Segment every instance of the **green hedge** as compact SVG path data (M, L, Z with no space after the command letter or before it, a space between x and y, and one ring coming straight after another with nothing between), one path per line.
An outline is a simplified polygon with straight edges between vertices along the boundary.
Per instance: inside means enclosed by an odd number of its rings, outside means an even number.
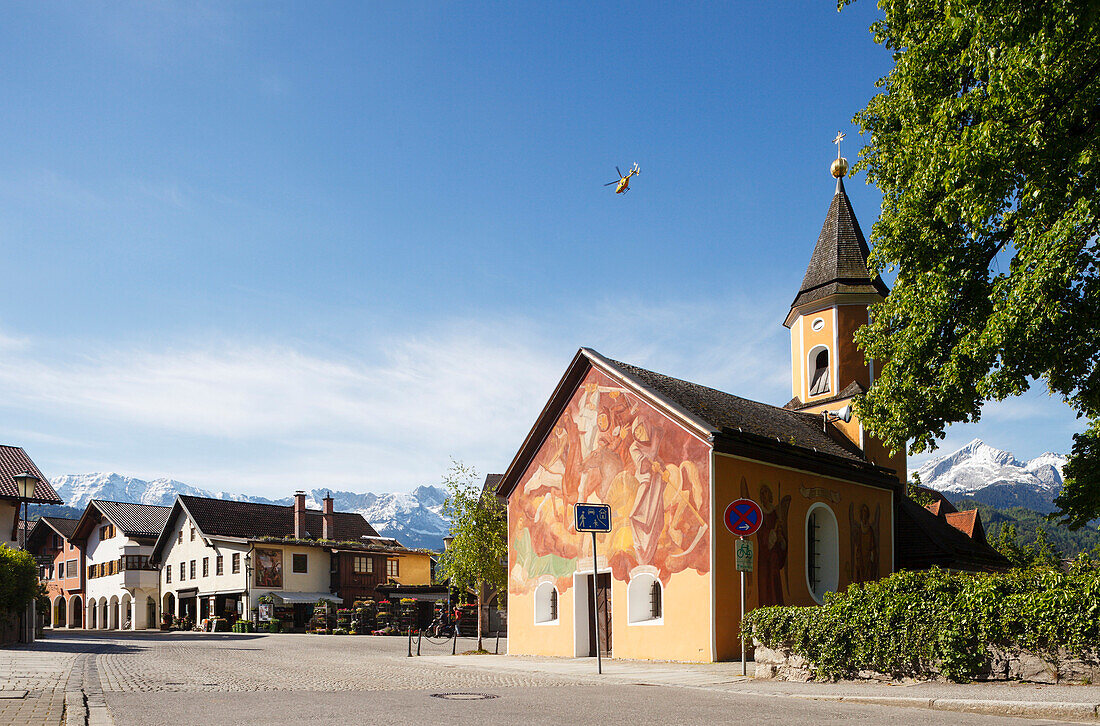
M30 553L13 549L5 545L0 545L0 613L15 613L22 612L38 593L38 585L37 566L34 559Z
M1049 568L1035 568L995 574L965 575L937 570L898 573L877 582L849 586L847 592L830 594L821 607L764 607L746 615L744 634L771 648L788 648L812 662L822 678L842 678L866 669L896 676L927 676L937 672L952 680L967 680L983 672L988 664L987 645L1012 646L1053 657L1061 648L1077 654L1100 643L1100 562L1081 555L1068 573Z

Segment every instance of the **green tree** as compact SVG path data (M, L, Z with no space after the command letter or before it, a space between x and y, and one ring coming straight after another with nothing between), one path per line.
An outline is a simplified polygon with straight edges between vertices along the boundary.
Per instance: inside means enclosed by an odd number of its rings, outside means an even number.
M1100 515L1100 145L1100 5L1091 0L879 0L884 17L871 27L875 41L894 53L895 68L877 84L882 89L854 119L869 139L857 165L883 193L882 213L872 230L872 264L880 271L897 271L894 289L856 338L867 356L885 362L868 394L856 405L864 423L894 449L918 453L934 447L950 423L978 420L984 402L1018 395L1039 379L1090 423L1075 438L1059 514L1075 528Z
M35 560L29 552L14 549L0 544L0 614L16 614L22 612L38 593L39 585Z
M505 510L493 492L483 492L475 470L458 462L454 462L441 481L448 493L441 511L451 522L451 541L442 554L439 563L440 580L450 580L452 587L475 590L477 594L477 612L478 650L482 650L482 607L487 588L499 590L505 587L507 579L505 562L507 555L507 522Z

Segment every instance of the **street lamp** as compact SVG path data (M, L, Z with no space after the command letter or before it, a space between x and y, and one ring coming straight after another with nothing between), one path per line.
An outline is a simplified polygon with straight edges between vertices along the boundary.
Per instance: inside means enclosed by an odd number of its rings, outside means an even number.
M27 547L27 517L29 500L33 498L37 484L40 480L36 476L27 472L13 476L20 499L24 505L23 528L23 538L22 547L25 551Z
M250 591L251 577L252 569L250 553L246 553L244 559L246 578L245 598L247 603L249 620L254 623L256 622L252 615L252 605Z

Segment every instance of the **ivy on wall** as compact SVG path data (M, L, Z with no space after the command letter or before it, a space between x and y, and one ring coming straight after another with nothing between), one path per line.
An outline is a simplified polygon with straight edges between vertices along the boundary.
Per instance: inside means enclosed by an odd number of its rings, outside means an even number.
M813 662L820 677L837 679L853 675L860 670L871 670L895 676L926 677L937 672L953 680L968 680L983 672L988 664L987 645L1014 647L1054 657L1062 649L1076 655L1100 643L1100 561L1082 554L1067 572L1052 568L1029 568L994 574L956 574L936 569L897 573L877 582L850 585L846 592L828 594L823 607L766 607L749 612L744 623L745 634L774 649L787 648Z

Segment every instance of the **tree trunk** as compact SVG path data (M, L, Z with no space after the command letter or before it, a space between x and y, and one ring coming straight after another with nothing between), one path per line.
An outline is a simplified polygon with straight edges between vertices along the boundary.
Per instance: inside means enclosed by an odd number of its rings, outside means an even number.
M479 651L483 650L482 631L483 633L482 622L483 594L484 587L482 583L478 583L477 600L477 634L478 638L477 649Z

